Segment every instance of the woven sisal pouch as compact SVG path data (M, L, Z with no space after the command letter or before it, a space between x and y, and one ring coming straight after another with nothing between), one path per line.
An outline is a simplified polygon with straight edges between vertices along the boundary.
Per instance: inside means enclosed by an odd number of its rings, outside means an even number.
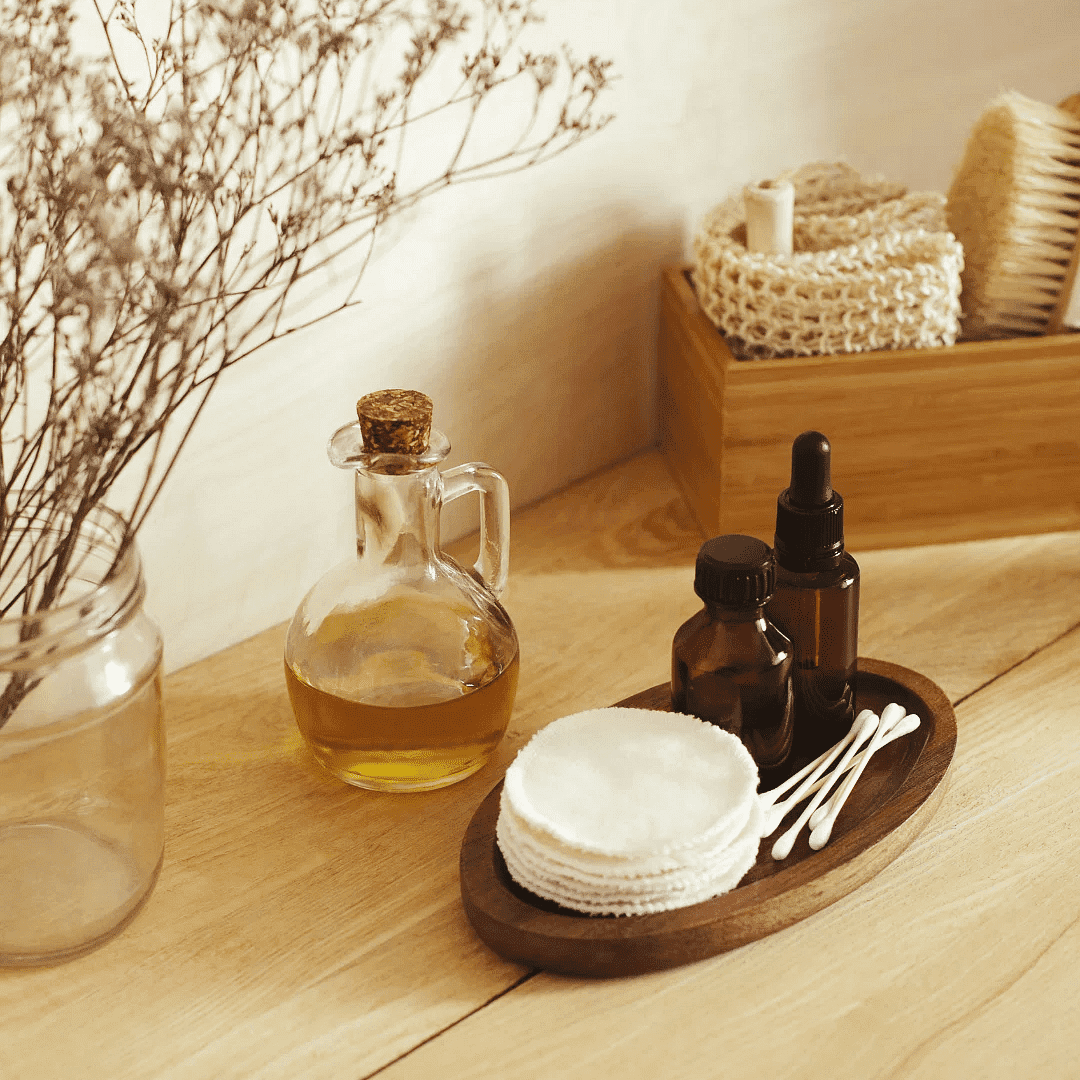
M747 251L745 214L741 195L725 201L708 214L694 242L693 282L701 305L739 359L835 354L890 349L954 345L959 332L962 247L945 225L945 196L926 192L908 193L902 185L864 179L847 165L813 163L777 178L793 183L795 198L792 255L765 255Z

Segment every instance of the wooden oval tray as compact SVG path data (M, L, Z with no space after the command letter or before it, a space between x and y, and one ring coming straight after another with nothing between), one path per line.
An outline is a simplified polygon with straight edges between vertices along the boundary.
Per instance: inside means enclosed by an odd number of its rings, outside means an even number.
M474 815L463 840L460 859L461 893L466 914L480 938L500 956L527 965L573 975L606 976L637 974L692 962L752 942L809 916L857 888L898 856L920 832L940 802L956 742L955 716L946 695L931 680L899 665L859 658L856 686L858 707L878 711L894 700L924 721L916 731L886 746L871 760L836 821L830 842L821 851L811 851L805 827L788 858L774 862L770 853L775 836L762 841L757 862L737 888L713 900L677 910L642 916L591 916L571 911L520 888L509 876L494 837L502 783L490 792ZM669 710L669 687L664 683L618 703L622 706Z

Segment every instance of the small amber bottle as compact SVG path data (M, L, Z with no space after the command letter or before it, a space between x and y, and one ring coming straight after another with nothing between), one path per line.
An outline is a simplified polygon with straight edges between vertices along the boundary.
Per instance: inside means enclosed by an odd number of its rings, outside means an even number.
M790 485L778 497L775 534L776 588L767 609L769 617L790 637L794 648L795 740L792 763L797 766L829 748L848 732L856 714L855 689L860 581L860 568L844 545L844 500L831 484L831 445L824 434L806 430L793 441Z
M749 536L730 535L713 538L702 545L697 558L694 587L705 608L682 625L674 636L672 655L672 710L697 716L737 735L752 754L765 780L783 766L791 750L793 734L793 702L791 685L792 649L790 640L767 619L764 608L774 589L775 569L772 551L766 544Z

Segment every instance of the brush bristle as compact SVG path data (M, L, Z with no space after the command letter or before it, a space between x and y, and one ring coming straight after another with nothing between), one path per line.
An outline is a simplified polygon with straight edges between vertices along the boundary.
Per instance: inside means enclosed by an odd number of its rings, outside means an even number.
M965 264L961 282L965 329L968 336L989 337L1043 332L1064 285L1080 227L1080 120L1064 110L1012 93L1005 93L991 103L974 126L947 198L947 217L950 228L964 248Z

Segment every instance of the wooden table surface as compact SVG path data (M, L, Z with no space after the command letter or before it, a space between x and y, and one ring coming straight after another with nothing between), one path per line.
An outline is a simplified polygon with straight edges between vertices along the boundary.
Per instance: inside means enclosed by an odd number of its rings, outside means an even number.
M860 654L909 666L938 682L956 707L960 738L943 803L916 842L870 883L801 923L720 957L654 975L599 981L552 976L504 961L478 942L461 909L457 872L460 842L470 816L526 739L544 724L571 711L605 705L667 678L671 634L699 605L690 585L699 536L657 454L650 452L574 486L515 517L511 582L506 599L523 645L520 690L511 726L494 763L460 784L431 794L387 795L348 788L313 764L300 743L283 685L281 626L175 674L167 682L169 777L165 866L148 906L120 937L88 956L54 969L0 971L0 1078L18 1080L65 1076L137 1080L406 1077L1080 1077L1080 714L1076 705L1080 650L1080 534L1071 533L856 554L863 569Z

